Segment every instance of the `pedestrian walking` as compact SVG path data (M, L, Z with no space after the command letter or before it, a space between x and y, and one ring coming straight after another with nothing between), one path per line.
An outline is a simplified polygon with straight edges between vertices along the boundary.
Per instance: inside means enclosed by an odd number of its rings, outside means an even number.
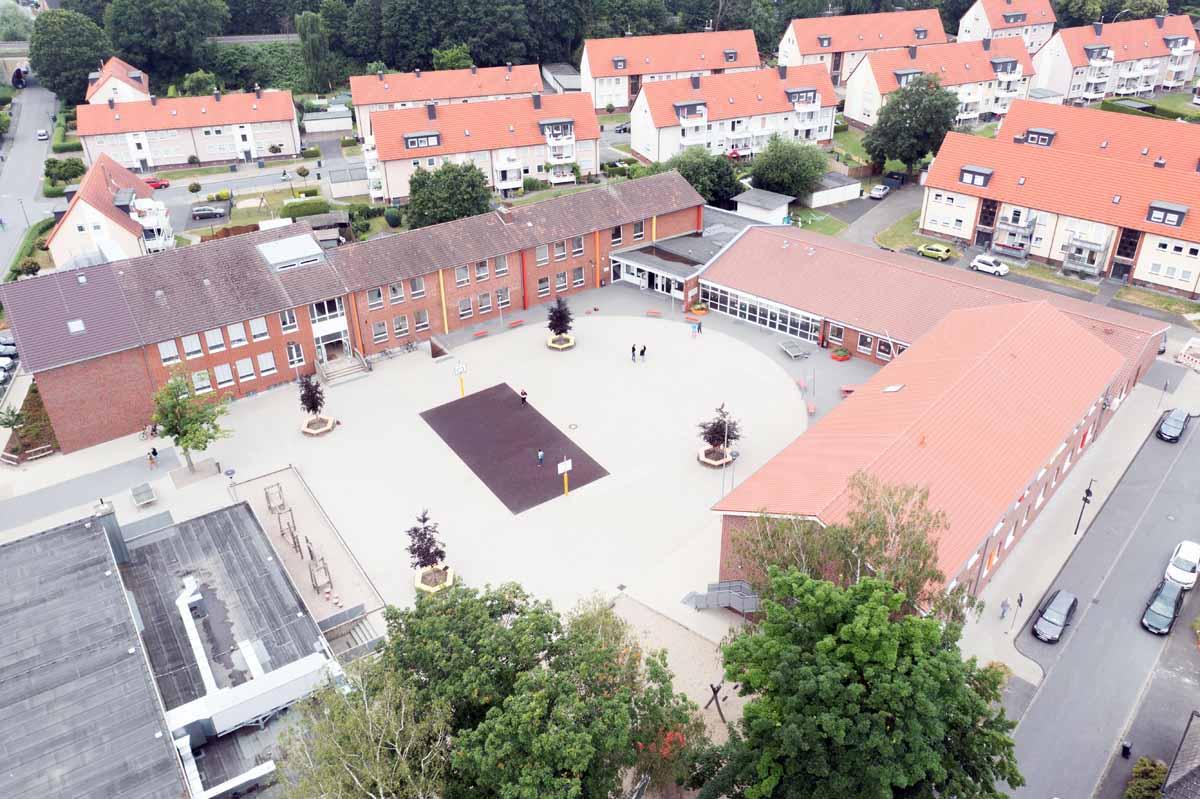
M521 406L527 406L527 400L528 394L523 388L520 392L520 402Z
M543 450L539 448L537 451L537 461L539 467L543 466L544 462L544 454Z
M1000 616L1001 620L1005 619L1011 607L1011 606L1007 597L1002 600L1000 607Z
M1023 604L1023 593L1019 593L1017 599L1017 605L1018 609L1022 608Z
M697 331L698 333L702 334L702 320L699 320L696 325Z
M636 358L637 348L634 344L631 348L631 361L636 363Z
M157 467L158 453L156 448L152 448L149 452L147 456L148 464L149 468L154 469Z
M640 350L640 354L642 362L646 361L645 360L646 354L646 347L647 346L643 345Z

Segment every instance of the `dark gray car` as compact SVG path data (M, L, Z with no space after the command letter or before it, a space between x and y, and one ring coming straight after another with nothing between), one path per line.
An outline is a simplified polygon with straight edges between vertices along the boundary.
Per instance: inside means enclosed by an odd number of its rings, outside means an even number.
M1032 628L1032 634L1040 640L1050 643L1058 642L1071 621L1078 605L1078 598L1069 592L1060 589L1054 592L1049 599L1040 609L1036 620Z
M1173 443L1178 442L1184 433L1189 422L1189 413L1183 409L1171 409L1164 414L1156 430L1157 437L1162 440Z
M1184 588L1171 580L1163 580L1157 585L1148 602L1141 621L1143 627L1154 634L1165 635L1169 633L1176 619L1180 613L1184 597Z

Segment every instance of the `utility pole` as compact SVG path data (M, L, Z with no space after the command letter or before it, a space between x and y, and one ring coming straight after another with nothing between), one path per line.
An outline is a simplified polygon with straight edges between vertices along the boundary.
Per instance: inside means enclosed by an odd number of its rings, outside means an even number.
M1080 513L1072 536L1077 536L1085 510L1092 500L1093 493L1092 486L1095 482L1094 478L1090 480L1082 498L1082 504Z

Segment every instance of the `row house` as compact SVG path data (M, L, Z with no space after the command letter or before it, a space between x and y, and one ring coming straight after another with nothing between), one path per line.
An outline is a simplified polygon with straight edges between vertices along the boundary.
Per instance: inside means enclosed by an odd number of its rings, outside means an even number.
M778 49L778 64L786 66L821 64L829 73L834 87L841 89L860 62L872 51L946 43L947 39L939 13L934 9L916 10L842 16L795 19L787 26Z
M139 430L151 420L153 392L174 373L185 374L195 393L244 397L314 372L324 377L365 367L368 359L387 350L495 319L612 282L610 256L624 249L695 233L703 228L703 200L681 176L672 172L323 251L306 223L236 236L125 261L87 266L3 284L0 294L28 370L33 373L63 451L71 451Z
M654 82L758 69L761 63L754 34L752 30L737 30L585 40L580 67L581 92L590 95L595 109L628 109L632 106L644 85Z
M1079 105L1096 102L1108 96L1146 96L1158 90L1177 91L1186 88L1196 73L1197 61L1197 35L1187 15L1159 16L1153 18L1104 23L1059 30L1034 56L1035 87L1054 91L1064 96L1064 103Z
M386 73L380 71L373 75L350 76L351 95L359 138L367 142L374 135L370 117L374 112L421 107L428 104L441 105L487 101L524 97L543 92L543 81L537 65L507 65L499 67L428 71L416 70L411 73Z
M1197 200L1195 167L1199 153L1194 136L1182 138L1168 150L1163 144L1180 123L1149 120L1165 128L1132 156L1108 152L1108 142L1090 152L1079 135L1061 145L1052 118L1036 126L1027 123L1019 130L1011 118L1004 123L1002 136L995 140L949 133L927 175L920 225L923 232L969 243L1015 259L1034 259L1085 275L1104 276L1191 297L1200 296L1200 221L1190 208ZM1054 111L1106 116L1103 120L1083 120L1119 125L1126 116L1066 107Z
M844 116L852 124L867 128L877 121L879 112L890 94L919 75L928 74L936 76L942 86L955 92L960 100L956 124L962 127L1003 117L1014 100L1026 98L1033 69L1032 60L1023 42L1017 38L994 40L988 39L874 52L868 55L851 74L846 86Z
M660 82L644 87L631 112L631 144L634 152L650 161L665 161L690 146L704 147L707 151L736 158L752 156L763 149L772 136L824 146L831 144L838 100L827 73L818 64L799 67L784 67Z
M489 185L504 198L517 194L527 176L557 184L571 183L599 171L599 122L587 94L572 93L446 106L430 105L412 109L375 112L374 144L363 149L371 198L398 203L408 199L410 178L419 169L432 170L444 163L474 163L487 177Z
M167 98L151 96L149 100L117 103L110 99L104 104L77 106L77 128L86 161L92 164L103 153L127 168L142 171L191 163L218 164L294 157L301 151L301 141L291 91L265 90L243 93L225 94L218 90L211 95Z
M144 180L101 153L78 185L69 189L67 195L68 206L47 237L48 248L56 267L61 268L90 262L123 260L174 248L174 234L167 206L153 197L154 192Z
M104 104L111 100L118 103L142 101L150 99L149 75L117 57L113 56L103 63L98 71L89 74L85 99L88 104Z
M957 31L957 40L961 42L989 39L1021 38L1030 53L1035 53L1051 38L1057 19L1050 0L976 0L960 19Z

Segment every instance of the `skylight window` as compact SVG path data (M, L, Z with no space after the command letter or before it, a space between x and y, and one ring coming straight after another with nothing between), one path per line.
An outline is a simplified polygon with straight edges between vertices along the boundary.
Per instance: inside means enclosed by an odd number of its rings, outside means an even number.
M73 319L67 321L68 332L73 335L85 332L85 325L83 319Z
M896 393L902 390L905 386L905 384L892 384L887 386L883 389L883 393Z

